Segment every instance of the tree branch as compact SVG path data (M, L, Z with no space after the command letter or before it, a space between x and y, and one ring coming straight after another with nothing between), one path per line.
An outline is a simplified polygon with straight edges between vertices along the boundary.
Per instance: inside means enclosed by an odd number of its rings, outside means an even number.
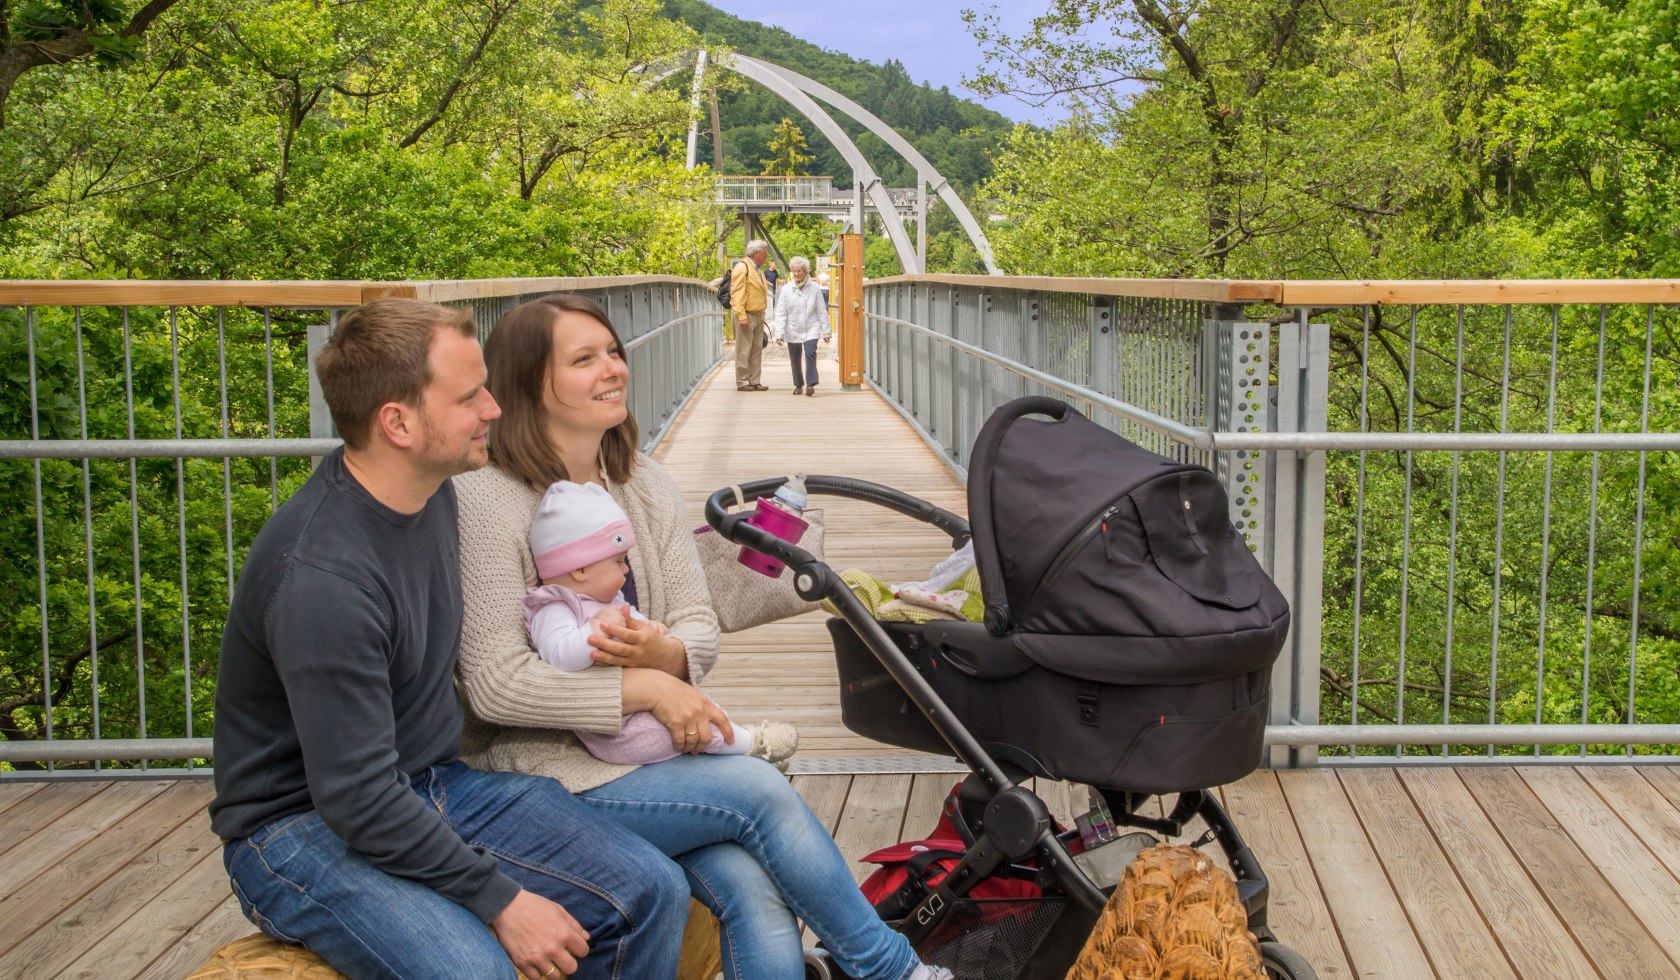
M66 29L58 37L48 41L18 41L7 32L0 35L0 129L5 126L5 108L15 84L27 71L44 66L64 64L90 56L95 52L93 40L99 33L89 28ZM149 0L117 34L121 37L140 37L156 19L181 0ZM4 5L0 5L0 31L4 31L10 19Z
M398 149L405 149L414 145L431 129L440 122L451 104L467 83L471 70L481 59L504 18L517 4L519 0L507 0L494 6L490 17L473 50L459 68L456 76L442 95L430 114L412 131L398 143Z

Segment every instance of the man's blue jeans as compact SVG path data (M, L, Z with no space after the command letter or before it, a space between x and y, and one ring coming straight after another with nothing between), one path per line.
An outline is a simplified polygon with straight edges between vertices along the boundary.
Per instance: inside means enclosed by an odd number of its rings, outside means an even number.
M674 977L689 893L680 869L641 838L601 818L552 779L507 773L485 773L458 762L430 768L413 778L413 790L438 809L464 840L499 857L502 871L526 889L560 903L589 933L589 954L579 962L578 978ZM306 946L349 977L406 980L516 977L515 969L491 931L471 913L422 884L382 872L349 847L312 811L275 820L248 838L226 843L223 859L246 916L272 937Z
M802 950L796 916L818 936L848 976L868 980L901 980L919 964L906 938L882 922L857 887L846 862L827 832L784 776L764 761L744 756L684 756L640 768L605 785L580 793L580 799L673 857L687 872L693 896L711 909L721 924L723 970L728 980L776 980L803 975Z

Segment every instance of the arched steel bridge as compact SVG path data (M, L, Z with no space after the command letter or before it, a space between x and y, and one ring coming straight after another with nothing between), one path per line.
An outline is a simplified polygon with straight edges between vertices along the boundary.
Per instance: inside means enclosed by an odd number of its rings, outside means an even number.
M714 59L703 48L687 54L675 65L650 73L653 81L668 77L692 60L693 67L691 127L688 138L688 165L694 167L700 101L707 66L713 63L763 86L784 99L833 144L854 172L849 208L831 192L809 202L810 213L846 212L848 225L861 233L869 210L878 215L903 269L910 274L923 273L926 265L926 219L933 194L952 211L991 275L1001 275L983 230L953 187L907 139L864 107L823 84L787 68L740 54L727 54ZM881 139L917 171L917 186L909 190L887 188L860 148L819 101L849 117ZM917 217L917 235L913 242L903 220L907 212ZM794 202L770 210L806 210ZM794 194L814 194L816 189L799 189Z

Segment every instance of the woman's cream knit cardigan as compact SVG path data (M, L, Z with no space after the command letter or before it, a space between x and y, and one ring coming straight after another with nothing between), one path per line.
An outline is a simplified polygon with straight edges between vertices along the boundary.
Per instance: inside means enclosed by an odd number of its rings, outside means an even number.
M462 759L479 768L547 775L577 793L606 783L636 768L603 762L588 754L569 729L618 733L622 719L621 668L599 666L568 674L540 660L528 644L521 604L528 587L538 582L529 546L530 527L541 493L493 466L454 478L459 504L460 559L464 612L457 680L467 708L462 747ZM698 683L715 662L719 648L719 633L683 501L673 480L661 466L639 453L630 481L609 490L629 519L638 541L628 555L642 613L665 624L686 645L690 680Z

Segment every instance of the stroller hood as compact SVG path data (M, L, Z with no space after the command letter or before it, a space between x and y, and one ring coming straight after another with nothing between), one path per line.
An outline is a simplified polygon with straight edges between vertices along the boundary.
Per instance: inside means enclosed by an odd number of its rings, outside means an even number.
M1288 627L1288 605L1230 523L1225 489L1207 468L1170 459L1137 446L1055 400L1025 397L995 411L978 436L969 472L969 510L989 632L1013 638L1015 647L1049 669L1099 681L1173 683L1177 679L1228 677L1268 667L1280 650Z

